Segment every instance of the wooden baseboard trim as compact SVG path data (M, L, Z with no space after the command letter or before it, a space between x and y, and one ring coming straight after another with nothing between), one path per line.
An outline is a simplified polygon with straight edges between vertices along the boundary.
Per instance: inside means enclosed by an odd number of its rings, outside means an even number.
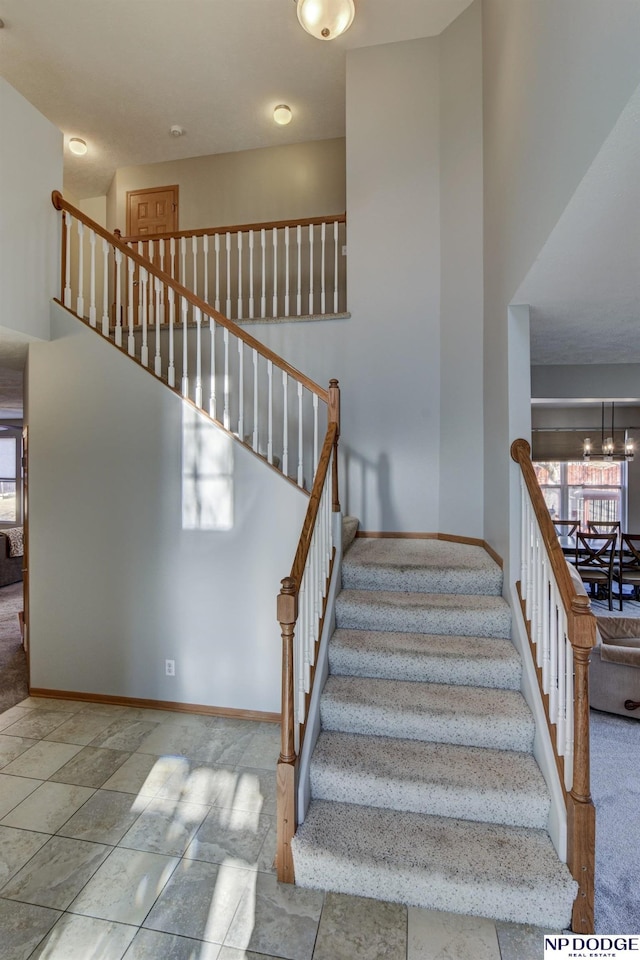
M485 549L496 563L502 568L503 566L503 559L486 541L480 538L467 537L436 532L399 532L371 531L357 530L355 537L360 538L399 539L433 539L479 546Z
M29 695L35 698L39 697L66 700L75 700L92 703L99 703L111 705L157 709L181 713L198 714L248 720L276 723L280 723L280 714L268 712L254 711L177 702L94 694L81 692L56 690L44 688L30 688Z

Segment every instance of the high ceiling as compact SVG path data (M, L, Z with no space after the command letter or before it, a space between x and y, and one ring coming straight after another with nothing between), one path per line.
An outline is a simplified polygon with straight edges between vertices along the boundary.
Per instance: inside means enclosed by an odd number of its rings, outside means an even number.
M0 14L6 26L0 32L0 72L18 91L69 137L80 137L89 144L89 155L78 159L65 150L65 191L77 200L105 194L117 167L343 136L345 131L345 65L346 49L439 34L472 0L357 0L357 17L346 35L327 44L306 34L298 24L294 0L1 0ZM294 119L288 127L278 127L271 118L274 105L284 102L291 106ZM171 125L180 125L186 133L177 139L170 134Z

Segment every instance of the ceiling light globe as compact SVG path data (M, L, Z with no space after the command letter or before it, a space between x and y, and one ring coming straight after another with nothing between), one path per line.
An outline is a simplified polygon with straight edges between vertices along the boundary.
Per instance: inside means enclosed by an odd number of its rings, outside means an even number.
M302 27L313 36L321 40L329 40L334 39L344 33L352 24L355 14L354 0L297 0L297 16Z
M273 118L276 123L280 125L286 125L290 123L292 119L292 112L289 106L285 104L279 104L274 109L273 114Z
M75 155L80 156L84 156L87 152L88 148L86 142L79 138L70 138L68 145L71 152Z

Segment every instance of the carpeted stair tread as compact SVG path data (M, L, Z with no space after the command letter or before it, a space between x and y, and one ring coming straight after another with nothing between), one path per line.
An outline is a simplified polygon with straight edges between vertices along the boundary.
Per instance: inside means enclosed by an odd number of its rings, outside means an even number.
M342 567L342 584L345 589L416 591L429 593L502 595L503 571L481 546L429 539L358 538L352 547Z
M533 718L521 694L517 691L453 685L329 675L320 700L321 727L325 729L369 735L444 742L528 752L532 749L534 730Z
M502 597L492 596L433 594L411 592L352 590L343 589L336 600L336 627L348 629L496 637L509 638L511 631L511 615L509 606Z
M550 804L549 794L540 770L531 754L456 745L350 734L325 730L321 733L314 751L311 767L311 794L313 798L367 806L374 806L455 818L537 828L546 828Z
M515 689L520 689L521 677L521 660L511 640L503 638L479 637L339 629L333 632L329 646L329 667L332 674L373 677Z
M405 903L440 910L560 929L568 927L577 885L558 858L547 834L540 830L466 821L357 805L312 801L306 818L292 842L296 882L301 887L316 887L354 895Z

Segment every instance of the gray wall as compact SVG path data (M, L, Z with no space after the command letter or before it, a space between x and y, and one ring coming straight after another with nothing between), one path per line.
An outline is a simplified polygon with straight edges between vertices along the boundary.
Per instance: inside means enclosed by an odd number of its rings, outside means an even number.
M640 33L640 6L629 2L604 3L600 0L483 0L484 177L485 331L485 537L499 552L505 554L508 540L508 514L503 508L508 496L509 446L508 396L508 366L507 343L508 306L584 174L640 80L640 61L637 55L637 40Z
M63 140L62 133L1 77L0 80L0 231L0 326L35 337L47 338L49 329L48 299L60 293L59 241L58 214L52 206L50 197L52 190L61 189Z
M52 343L31 345L29 391L30 471L31 684L36 687L279 712L281 647L275 604L281 578L289 572L307 504L306 497L216 428L203 420L165 387L57 306L52 304ZM164 659L176 659L176 679L164 676Z

